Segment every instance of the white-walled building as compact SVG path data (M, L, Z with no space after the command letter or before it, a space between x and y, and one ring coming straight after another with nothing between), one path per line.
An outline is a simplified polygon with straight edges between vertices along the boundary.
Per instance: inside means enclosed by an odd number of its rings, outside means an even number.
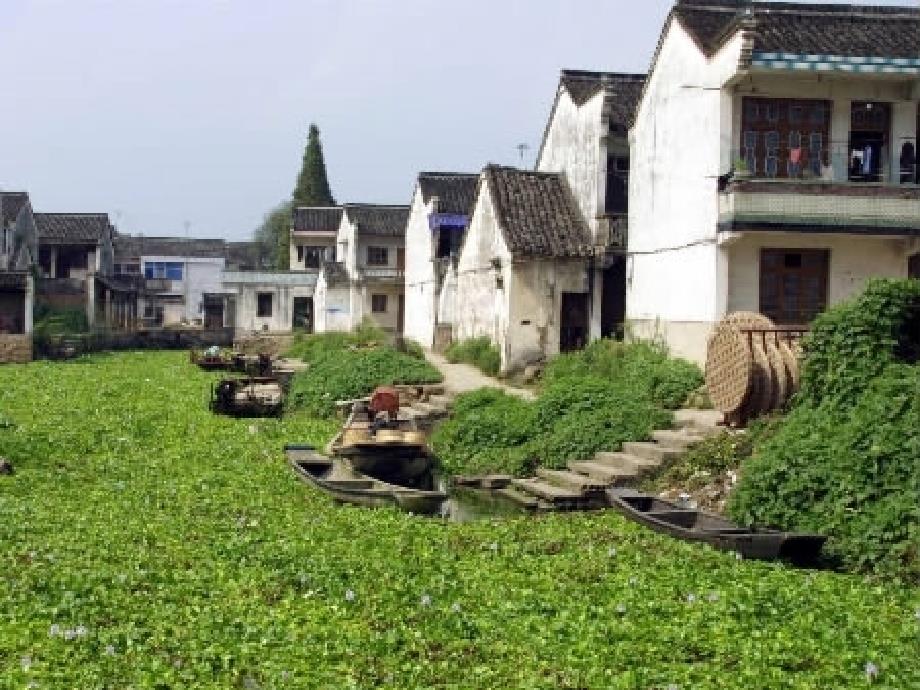
M645 75L573 70L563 70L537 159L536 170L564 173L590 231L593 245L598 248L589 296L590 338L610 337L621 333L625 315L625 257L627 242L628 186L630 163L628 129L645 80Z
M904 277L919 270L920 198L916 162L920 93L920 10L914 8L745 2L741 0L679 0L667 19L632 129L626 317L636 335L663 338L675 353L702 362L711 326L729 311L760 311L781 324L807 324L820 310L858 292L870 277Z
M474 202L479 178L478 174L423 172L418 175L406 229L405 308L406 314L404 336L427 347L442 346L450 342L459 308L457 301L457 260Z
M583 347L589 339L589 308L594 248L589 227L563 174L519 170L490 164L481 173L474 208L458 260L458 309L455 337L459 340L486 336L497 346L501 355L501 371L515 370L558 353Z
M349 330L359 325L366 319L389 333L402 334L405 312L403 281L405 268L405 234L409 211L409 206L365 204L346 204L337 233L335 262L326 263L320 271L315 299L317 330ZM348 296L344 298L346 279Z
M248 270L223 270L220 281L225 313L225 326L232 326L238 334L247 333L289 333L296 327L313 332L312 309L318 271L270 271Z
M289 244L290 254L289 268L293 271L308 270L318 271L323 263L334 260L337 235L343 213L342 207L298 207L293 210Z

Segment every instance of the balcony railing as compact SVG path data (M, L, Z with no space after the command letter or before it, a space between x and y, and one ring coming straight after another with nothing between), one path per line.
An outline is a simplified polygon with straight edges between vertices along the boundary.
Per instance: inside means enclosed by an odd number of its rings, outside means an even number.
M627 249L628 232L627 214L608 214L598 217L598 234L597 243L605 247L607 251L618 250L623 250Z
M404 269L384 266L363 266L359 268L359 278L366 281L383 282L396 282L404 280Z

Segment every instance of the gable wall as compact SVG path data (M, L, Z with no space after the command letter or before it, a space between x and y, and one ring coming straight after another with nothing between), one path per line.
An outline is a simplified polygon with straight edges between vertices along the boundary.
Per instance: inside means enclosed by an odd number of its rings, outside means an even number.
M436 320L435 287L434 255L433 236L428 224L429 216L433 209L430 204L425 203L420 189L416 188L411 207L406 233L405 306L404 334L406 338L416 341L426 347L432 347L434 340L434 325Z

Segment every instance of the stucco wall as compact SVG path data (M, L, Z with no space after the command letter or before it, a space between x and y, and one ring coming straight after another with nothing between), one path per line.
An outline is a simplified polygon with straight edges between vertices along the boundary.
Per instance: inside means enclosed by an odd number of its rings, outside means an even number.
M411 206L405 241L406 250L405 289L406 312L404 328L404 337L418 342L424 346L431 347L434 341L434 325L436 320L435 287L435 273L432 258L434 251L433 247L432 232L429 227L429 215L433 210L430 204L425 204L420 190L416 189Z
M0 363L21 363L31 361L33 356L33 343L31 334L0 334Z
M298 259L298 246L322 247L326 248L330 260L335 257L336 247L336 233L304 232L299 232L291 230L290 233L289 256L289 270L296 271L308 270L304 259ZM315 271L315 266L310 268Z
M351 330L351 316L349 286L345 284L327 285L325 278L325 274L321 273L318 279L314 298L315 332L346 331Z

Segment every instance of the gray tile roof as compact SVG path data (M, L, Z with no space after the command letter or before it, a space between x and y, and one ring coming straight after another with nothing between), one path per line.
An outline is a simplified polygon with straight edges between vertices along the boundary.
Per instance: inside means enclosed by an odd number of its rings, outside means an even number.
M114 241L116 261L144 256L161 256L199 258L225 258L227 254L227 246L225 241L221 239L207 239L118 235Z
M29 200L27 192L0 192L0 226L5 227L16 221L22 207L28 203Z
M626 125L630 122L641 95L646 78L644 74L601 72L565 69L561 71L560 84L568 92L575 103L580 106L602 90L607 91L611 122L615 124Z
M298 207L293 210L293 230L298 231L314 231L337 232L343 212L342 207Z
M421 172L418 176L418 185L424 200L427 204L433 196L438 198L438 206L435 212L442 213L465 215L471 215L475 200L479 174L440 172Z
M754 52L781 52L860 57L920 58L920 9L902 6L884 6L813 4L781 2L752 2L748 0L678 0L672 12L704 51L711 56L744 21L749 21Z
M40 243L73 244L99 244L111 230L108 214L103 213L35 213L34 217Z
M409 214L409 206L378 205L372 204L346 204L344 208L346 215L350 222L356 226L358 233L368 235L404 237Z
M528 171L494 165L488 165L483 174L494 204L497 220L509 249L514 256L563 258L591 256L593 250L588 226L580 212L573 194L563 174Z

